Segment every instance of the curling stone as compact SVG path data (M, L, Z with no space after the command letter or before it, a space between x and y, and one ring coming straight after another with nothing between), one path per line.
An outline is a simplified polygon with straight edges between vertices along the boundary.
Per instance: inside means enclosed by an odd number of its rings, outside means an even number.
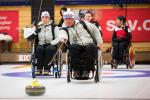
M26 86L25 89L26 94L30 95L31 96L36 96L43 95L44 94L46 90L44 86L42 86L38 80L33 80L31 85Z

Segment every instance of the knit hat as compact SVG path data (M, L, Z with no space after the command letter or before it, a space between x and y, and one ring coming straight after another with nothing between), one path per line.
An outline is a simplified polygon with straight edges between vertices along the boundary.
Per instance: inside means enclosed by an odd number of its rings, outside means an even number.
M74 13L70 10L66 10L68 11L64 12L63 17L64 20L70 18L74 19Z
M41 17L46 16L50 18L49 12L47 11L43 11L41 15Z

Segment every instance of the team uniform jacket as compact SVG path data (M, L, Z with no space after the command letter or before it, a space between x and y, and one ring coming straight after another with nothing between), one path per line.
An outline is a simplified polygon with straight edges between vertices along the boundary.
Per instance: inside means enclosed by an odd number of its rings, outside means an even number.
M80 20L75 20L75 25L71 27L67 27L63 22L62 28L67 28L69 36L69 39L68 39L71 45L72 44L77 44L82 46L86 46L91 43L95 43L94 42L92 38L85 28L83 26L79 21ZM94 38L95 37L97 44L97 45L101 45L103 42L102 37L101 37L99 29L94 25L86 21L85 22L85 23L91 34L91 36L92 34ZM68 37L67 32L65 32L65 36Z

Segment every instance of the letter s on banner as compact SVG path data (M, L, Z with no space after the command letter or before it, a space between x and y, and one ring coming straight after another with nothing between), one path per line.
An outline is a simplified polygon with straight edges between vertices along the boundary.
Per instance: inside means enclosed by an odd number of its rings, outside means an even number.
M115 21L113 20L108 20L106 24L106 29L109 31L113 31L115 26Z

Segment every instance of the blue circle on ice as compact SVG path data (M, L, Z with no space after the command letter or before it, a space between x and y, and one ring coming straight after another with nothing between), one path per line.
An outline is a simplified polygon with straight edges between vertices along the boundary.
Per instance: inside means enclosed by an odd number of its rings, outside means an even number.
M150 70L121 70L115 69L117 70L103 70L101 75L103 79L104 78L130 78L145 77L150 77ZM16 77L31 78L32 76L32 75L31 71L27 71L25 72L14 72L6 73L2 74L2 75L10 77ZM67 71L64 71L61 77L62 78L66 78L66 73L65 72ZM48 76L48 78L56 78L53 76ZM40 78L46 77L44 76L37 76ZM107 75L107 73L108 72L111 74Z

